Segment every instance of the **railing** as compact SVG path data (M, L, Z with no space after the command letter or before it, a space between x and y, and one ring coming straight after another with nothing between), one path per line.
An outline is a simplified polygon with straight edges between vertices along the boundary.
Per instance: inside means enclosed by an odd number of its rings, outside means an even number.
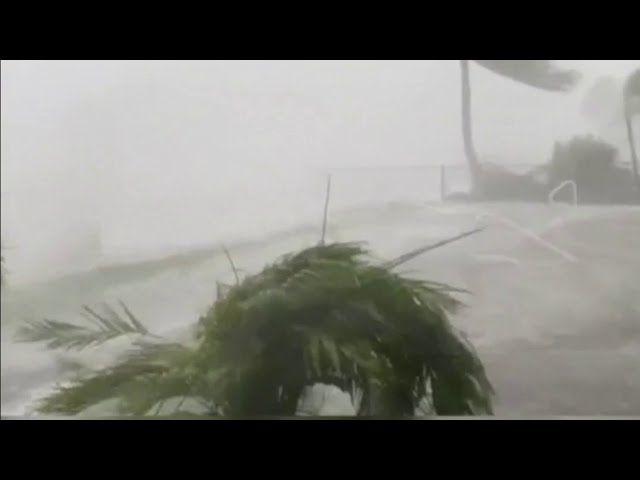
M505 255L497 254L476 254L472 256L476 261L489 263L489 262L506 264L517 265L521 264L517 259Z
M487 212L476 216L476 226L479 226L481 220L488 217L492 217L504 224L530 238L549 250L551 250L565 259L573 263L578 263L578 259L571 254L555 246L530 230L503 216L491 212Z
M555 197L561 190L568 186L572 186L573 201L573 205L576 206L578 205L578 198L577 185L575 181L571 180L565 180L553 189L550 192L548 196L548 203L554 203Z
M332 182L335 187L336 197L345 189L350 190L350 195L367 196L377 199L393 192L393 199L400 200L404 197L425 201L442 201L448 198L453 194L459 194L463 196L471 192L472 184L472 176L467 165L463 163L456 164L423 164L397 165L324 167L318 170L318 178L332 173ZM524 175L536 169L540 165L532 164L507 164L500 166L508 173ZM546 200L544 192L541 197L534 199L542 201ZM337 200L332 194L332 203ZM505 194L506 201L509 195Z

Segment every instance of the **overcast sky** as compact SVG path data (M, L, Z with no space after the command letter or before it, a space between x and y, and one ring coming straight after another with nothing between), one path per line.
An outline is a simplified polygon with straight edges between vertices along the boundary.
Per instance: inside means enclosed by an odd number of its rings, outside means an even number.
M293 187L300 175L319 175L319 169L349 166L464 165L460 123L460 85L458 61L435 60L431 61L227 61L212 62L158 61L2 61L2 102L2 241L41 253L89 225L129 215L131 223L143 209L158 203L186 208L215 193L220 198L240 198L258 192L270 199L264 183L280 182L279 193L289 201L300 193ZM554 142L592 129L580 111L581 94L596 78L607 75L623 79L640 61L616 60L564 61L557 63L579 69L584 74L582 86L572 95L552 94L522 86L474 66L471 71L476 146L480 156L506 163L537 163L547 161ZM38 241L31 238L39 228Z

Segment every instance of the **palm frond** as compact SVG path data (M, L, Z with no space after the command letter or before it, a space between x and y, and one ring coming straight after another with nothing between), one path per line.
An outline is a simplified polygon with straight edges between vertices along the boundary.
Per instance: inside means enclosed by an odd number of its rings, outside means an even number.
M166 343L138 342L133 350L128 353L123 360L113 366L77 378L66 385L60 386L52 393L39 402L38 410L43 413L51 413L75 415L90 407L110 399L119 399L121 412L130 415L143 415L161 400L177 396L187 396L191 394L191 386L192 372L189 368L194 357L194 350L180 344Z
M118 302L125 313L131 323L140 334L145 335L149 333L149 331L130 310L124 302L120 301Z
M138 387L145 378L161 375L165 370L161 367L154 365L134 364L126 363L110 368L99 371L88 377L77 379L66 385L58 386L54 392L38 402L38 411L42 413L54 414L75 415L93 406L110 399L121 397L126 386L130 388L134 381Z
M233 409L236 414L251 415L279 410L274 404L277 391L297 376L300 388L315 383L333 384L348 391L356 385L365 392L378 392L374 412L394 412L409 415L424 401L430 384L434 392L428 402L436 411L466 415L491 412L491 387L476 353L460 340L461 336L449 323L447 315L462 304L452 296L455 290L443 284L407 279L390 271L395 261L377 267L362 259L367 252L359 246L351 244L337 244L310 248L286 257L236 288L222 301L216 302L209 315L200 320L206 325L203 345L216 343L218 347L212 361L233 374L234 391L249 392L259 388L251 382L258 382L266 400ZM450 239L399 258L403 260L454 240Z
M23 342L44 342L51 349L81 350L90 346L98 345L120 336L129 334L148 335L149 331L133 314L124 303L120 302L127 318L125 319L107 305L104 305L104 314L100 314L87 306L83 307L84 317L92 323L85 326L72 323L47 319L34 321L30 320L20 327L17 334L17 340Z
M87 366L77 359L73 359L64 357L58 357L57 361L60 368L63 372L68 373L75 375L85 372L88 370Z
M225 297L230 290L231 290L232 286L224 283L222 282L217 281L216 284L216 299L221 299Z
M625 98L636 97L640 97L640 68L634 71L629 75L625 81L624 92Z
M572 70L561 69L557 67L549 60L473 60L483 67L499 75L536 88L545 90L562 92L571 90L577 83L580 77L576 71Z
M41 411L72 414L110 398L118 398L121 412L131 415L161 415L167 401L179 397L199 399L207 405L211 415L242 417L261 415L295 415L302 392L316 383L331 384L351 393L360 414L385 415L413 415L425 403L437 414L471 415L491 412L491 386L477 354L461 333L450 324L448 315L460 306L455 290L443 284L406 278L392 271L397 262L377 265L368 260L368 253L360 244L346 243L315 246L282 258L256 275L247 277L218 297L207 313L198 321L198 344L193 348L177 344L142 341L122 360L114 366L77 379L71 384L61 387L40 404ZM42 324L27 336L33 340L46 340L55 345L86 345L90 343L82 326L65 324ZM100 331L142 330L131 320L114 319L114 312L106 307L104 315L84 309ZM437 246L430 246L400 257L402 261Z
M640 115L640 69L637 69L628 76L625 82L623 95L624 95L625 110L628 117L630 118L636 115Z
M484 230L485 227L479 227L470 231L462 233L456 236L425 246L416 249L410 252L408 252L384 264L384 268L392 269L413 259L431 250L444 246L448 244L467 237Z

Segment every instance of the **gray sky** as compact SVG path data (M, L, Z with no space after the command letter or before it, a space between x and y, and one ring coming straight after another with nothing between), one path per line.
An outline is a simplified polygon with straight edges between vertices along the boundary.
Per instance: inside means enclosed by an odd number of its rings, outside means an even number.
M34 262L71 250L97 223L132 232L141 224L139 232L118 237L125 243L149 233L150 225L158 225L157 235L173 235L168 243L188 243L192 225L175 221L196 205L223 199L226 208L236 208L220 222L223 232L240 230L257 215L247 199L259 194L262 203L278 209L296 203L301 212L322 189L321 169L332 167L464 164L460 125L460 87L457 61L238 61L234 62L36 61L2 61L2 240L23 253L13 253L14 261L27 271L34 271ZM476 67L472 69L475 139L479 155L506 163L537 163L547 161L554 142L592 129L580 111L581 92L595 79L606 74L620 79L640 63L626 60L567 61L558 61L560 65L574 66L584 73L583 86L573 95L552 94L522 86ZM193 225L203 218L193 216Z

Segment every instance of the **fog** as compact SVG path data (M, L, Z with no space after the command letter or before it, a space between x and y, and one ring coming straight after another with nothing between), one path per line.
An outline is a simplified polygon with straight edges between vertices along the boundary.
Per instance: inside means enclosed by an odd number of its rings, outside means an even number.
M231 281L227 258L211 250L227 244L244 272L255 272L277 255L318 242L328 173L332 177L328 240L369 240L375 254L385 259L476 226L481 215L494 215L483 235L413 263L412 270L475 292L468 312L456 319L479 348L501 397L499 412L511 414L561 414L640 413L640 334L638 330L640 261L637 254L640 222L639 207L527 204L441 205L441 165L445 165L449 192L466 188L469 182L461 131L460 68L457 61L2 61L1 226L8 287L3 292L2 378L3 412L27 412L32 398L47 390L60 374L50 353L39 347L12 342L13 325L22 318L71 318L81 305L122 299L161 332L175 332L196 319L211 304L216 280ZM474 140L481 161L519 168L549 162L555 142L590 133L601 136L628 155L624 126L599 120L612 113L605 98L585 104L585 97L604 76L619 84L640 62L635 60L557 60L558 66L578 69L582 81L572 93L549 93L513 82L472 64L471 69ZM181 259L157 269L137 263L134 269L99 270L95 267L129 264L185 252L207 259L195 266ZM109 352L92 360L97 365L113 357Z
M13 282L18 284L74 269L86 268L97 259L85 251L99 237L103 254L134 248L166 247L199 244L261 234L265 228L276 228L319 216L326 172L335 169L334 201L340 203L345 190L381 190L380 174L386 189L409 194L403 185L419 178L432 180L416 185L411 193L431 200L438 197L437 170L427 166L458 165L465 171L460 126L460 81L457 61L2 61L2 235ZM568 96L531 89L478 68L472 69L475 140L480 157L501 163L534 164L547 161L554 141L593 129L579 107L583 91L600 75L622 77L634 67L634 61L558 61L561 66L574 66L584 74L580 89ZM374 172L361 167L414 167Z

